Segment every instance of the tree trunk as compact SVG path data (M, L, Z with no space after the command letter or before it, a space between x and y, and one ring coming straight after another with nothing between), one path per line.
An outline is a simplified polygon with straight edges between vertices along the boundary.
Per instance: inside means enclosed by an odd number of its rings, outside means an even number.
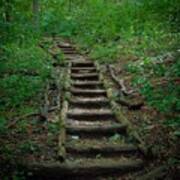
M39 11L40 5L39 4L39 0L33 0L32 8L34 20L35 29L36 27L38 30L39 24Z
M72 9L72 0L69 0L69 7L68 8L70 12Z
M9 0L6 0L5 3L5 20L6 22L10 22L11 20L11 14L10 16L11 12L10 14L11 10L11 5Z

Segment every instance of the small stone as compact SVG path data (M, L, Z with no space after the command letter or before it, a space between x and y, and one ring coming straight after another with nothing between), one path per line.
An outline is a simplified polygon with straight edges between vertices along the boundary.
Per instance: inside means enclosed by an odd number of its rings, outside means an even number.
M79 136L71 136L72 139L77 140L79 139Z
M27 175L29 176L33 176L33 173L32 172L28 172Z

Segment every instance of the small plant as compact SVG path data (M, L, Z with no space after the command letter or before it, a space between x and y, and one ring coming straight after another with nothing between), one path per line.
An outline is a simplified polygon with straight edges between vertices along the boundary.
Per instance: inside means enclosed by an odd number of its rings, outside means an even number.
M56 57L57 63L61 65L65 63L65 58L63 53L60 49L58 53L57 51Z
M4 134L7 133L7 121L4 117L0 117L0 134Z
M117 49L115 45L115 47L111 46L108 47L104 46L96 45L93 49L90 55L93 59L99 59L97 60L101 63L107 63L111 62L112 64L113 60L114 59L117 57Z
M7 144L5 145L0 147L0 153L5 160L6 161L11 161L13 157L14 153L14 151L11 146L12 145Z
M180 118L178 117L177 117L173 119L168 119L164 122L165 126L166 126L170 127L174 129L174 131L173 135L179 138L180 136Z
M48 123L48 132L49 132L53 134L57 134L58 133L60 129L59 122L55 123Z
M21 146L19 147L21 152L24 153L32 153L38 151L39 151L39 149L38 145L34 142L30 140L28 140L26 141L19 145Z
M22 171L15 171L12 176L12 180L26 180L25 173Z
M18 122L17 125L17 132L22 133L26 133L28 128L28 124L27 120L22 120Z
M119 134L114 134L116 135L111 136L109 139L110 142L118 143L119 142L124 142L124 138Z

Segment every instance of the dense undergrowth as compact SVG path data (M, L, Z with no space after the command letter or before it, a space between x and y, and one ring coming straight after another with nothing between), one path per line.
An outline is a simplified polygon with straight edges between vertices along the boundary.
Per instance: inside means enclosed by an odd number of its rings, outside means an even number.
M171 127L173 135L180 136L180 122L178 110L180 110L179 93L180 51L179 47L180 33L180 0L163 0L159 1L155 0L85 0L50 0L52 1L42 0L39 5L40 9L38 16L38 24L34 23L34 15L31 8L32 2L27 0L23 1L22 0L9 2L2 0L0 8L0 74L0 132L4 133L9 119L15 116L19 116L32 111L37 108L40 98L41 91L44 87L47 79L50 75L52 67L50 59L46 52L39 47L39 42L43 36L59 36L71 39L75 42L84 53L88 52L91 58L105 64L114 63L115 65L122 60L127 62L123 67L132 74L133 78L132 82L134 86L139 88L139 90L150 106L167 115L164 124Z
M0 103L0 115L1 123L0 130L6 127L8 123L8 120L14 118L12 117L20 116L27 113L32 112L37 108L40 101L42 97L37 98L41 91L45 87L46 79L50 76L51 68L51 64L49 60L49 56L38 46L41 36L40 31L36 29L35 25L33 23L33 17L31 11L30 12L31 3L27 1L17 2L6 2L4 0L0 10L1 17L0 22L1 33L0 38L1 43L0 46L0 94L1 98ZM9 10L8 14L9 18L8 20L5 16L7 9Z
M37 153L43 154L40 147L43 146L44 152L50 150L44 150L49 146L45 144L53 144L55 131L51 136L51 123L47 122L45 126L37 117L28 118L26 115L40 112L40 108L42 108L44 100L44 92L47 82L51 78L52 66L51 56L39 46L43 36L39 24L35 23L36 16L32 10L32 1L3 1L0 2L0 78L0 140L1 144L0 151L0 179L25 179L23 172L18 172L16 165L12 168L12 164L16 163L16 160L33 153L37 157L41 156ZM44 140L40 137L44 136Z

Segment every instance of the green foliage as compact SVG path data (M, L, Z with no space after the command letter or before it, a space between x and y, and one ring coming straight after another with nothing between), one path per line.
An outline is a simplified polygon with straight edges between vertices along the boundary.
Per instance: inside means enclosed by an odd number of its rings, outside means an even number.
M0 115L5 119L12 118L13 114L17 115L21 115L23 112L23 108L28 106L31 107L35 105L38 101L42 97L36 98L40 95L40 91L43 89L46 82L46 79L50 77L51 70L52 66L49 60L49 56L38 46L41 36L40 28L36 28L34 22L34 15L32 9L32 1L25 0L25 1L20 0L16 1L7 1L3 0L0 4L0 27L1 31L0 36L0 78ZM36 103L31 102L36 99ZM1 121L2 125L4 121Z
M35 142L28 140L26 141L21 144L20 144L19 148L22 153L34 152L39 151L39 147L38 146Z
M17 122L17 130L15 130L19 133L25 134L27 132L28 128L28 124L27 120L21 120Z
M97 0L85 1L77 0L69 2L64 0L56 1L55 0L50 2L44 1L46 10L47 6L50 12L44 11L46 19L50 18L46 22L46 26L43 30L51 29L50 33L56 33L74 40L84 50L90 52L90 56L102 63L112 63L128 56L135 57L138 61L131 63L127 63L126 68L128 71L134 75L134 84L140 88L140 92L145 96L147 101L151 106L164 113L177 112L179 111L179 89L175 79L179 77L179 56L177 52L178 51L180 36L180 0L174 0L170 1L166 0L159 1L153 0L124 0L120 1L108 0ZM174 56L175 58L172 63L166 63L166 56L172 60ZM168 55L172 53L172 57ZM158 83L154 83L155 79ZM49 16L48 13L52 14Z
M127 63L126 68L134 77L134 85L139 87L141 93L146 99L149 105L164 113L176 113L180 110L179 95L179 81L175 80L180 76L179 46L180 34L180 0L163 0L159 1L155 0L89 0L73 0L69 1L65 0L42 0L40 9L38 27L34 22L34 15L32 9L32 1L25 0L11 1L2 0L0 3L0 70L0 109L3 113L0 114L0 134L6 132L7 118L9 112L13 111L23 113L23 107L32 106L32 101L38 98L47 80L51 75L52 66L49 60L49 56L38 46L42 35L59 35L73 40L84 50L90 52L90 56L94 59L106 64L121 60L121 57L135 57L138 61ZM179 135L179 119L175 118L166 120L166 125L173 127L176 135ZM58 64L64 64L64 57L62 51L56 50L55 55ZM20 148L24 151L33 151L34 147L31 142L27 142ZM58 124L48 125L48 130L52 133L56 133L58 128ZM26 128L26 124L21 123L18 130L22 133ZM52 41L47 40L44 44L46 49L50 48ZM111 140L120 138L115 135ZM171 62L166 62L168 57Z
M160 59L160 61L155 60L154 58L150 59L145 59L140 61L135 64L132 65L132 64L127 67L127 69L130 72L135 74L134 80L134 84L141 87L141 92L146 98L149 104L157 109L162 112L178 112L179 110L179 100L178 96L180 90L176 83L176 78L180 77L178 71L179 67L179 63L178 58L174 59L174 63L168 64L167 65L163 63L163 59ZM157 79L158 81L153 82L153 79ZM161 63L156 63L159 62Z
M5 118L0 116L0 134L3 134L7 132L7 127L6 129L7 122Z
M2 73L6 73L6 71L15 73L19 73L23 72L31 75L31 73L36 73L42 77L44 76L45 77L49 75L51 69L49 62L46 60L48 60L47 56L43 51L43 50L36 46L38 45L34 44L28 44L24 46L18 46L15 44L9 44L4 47L3 46L4 54L4 58L3 60L5 61L4 66L3 70L2 68Z
M60 128L59 122L55 122L57 123L49 123L48 126L48 131L53 134L53 135L58 133Z
M12 179L15 180L26 180L25 173L24 172L20 172L18 171L14 173Z
M13 152L12 148L10 144L5 144L5 145L0 147L0 153L2 156L2 153L7 160L12 160L13 155L14 151Z
M56 51L56 55L54 56L56 56L56 60L59 65L61 65L65 63L65 58L63 52L60 50L59 49L57 53Z
M12 76L2 79L1 84L1 86L4 90L4 97L7 97L7 101L11 106L12 104L16 105L20 103L27 98L32 98L30 97L36 93L37 93L37 89L38 89L40 84L39 83L38 79L35 79L35 82L34 79L35 78L27 77L29 78L25 77L16 75L12 75ZM7 93L7 96L6 95Z
M109 141L114 143L118 143L119 142L124 143L124 137L119 134L115 134L109 138Z
M0 107L14 107L20 105L26 101L31 99L36 96L36 95L42 88L45 82L44 81L50 74L51 66L47 60L48 60L47 56L41 49L34 45L32 46L27 45L24 47L18 47L14 44L9 44L3 48L4 51L2 64L3 66L0 71L4 75L1 79L0 84L1 90L1 94Z
M111 63L113 62L113 58L114 60L117 56L117 49L115 45L113 48L113 45L109 45L111 46L103 45L105 46L99 45L97 43L97 46L96 44L92 50L91 54L90 54L93 59L97 59L100 61L98 62L106 63L110 62Z
M90 54L93 59L97 59L103 63L110 63L116 61L119 57L130 54L140 58L148 58L149 54L153 55L166 52L178 46L176 44L180 36L178 34L180 18L179 16L180 4L178 0L169 1L163 0L158 2L154 0L150 1L146 0L131 0L115 1L111 0L107 1L103 0L93 0L89 1L73 0L71 2L63 0L58 1L52 0L54 1L43 1L42 20L42 29L47 33L54 34L58 34L62 36L69 37L79 44L82 49L90 51ZM164 67L157 67L161 69L155 72L160 74Z

